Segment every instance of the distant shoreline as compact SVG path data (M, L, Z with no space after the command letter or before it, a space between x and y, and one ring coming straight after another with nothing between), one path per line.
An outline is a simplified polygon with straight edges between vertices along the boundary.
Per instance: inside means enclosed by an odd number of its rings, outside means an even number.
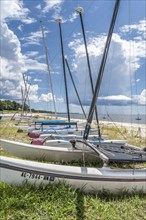
M133 123L117 122L106 121L104 120L105 121L100 121L100 125L103 126L101 125L112 127L117 126L119 128L123 128L125 127L129 132L133 132L132 131L136 134L144 138L146 138L146 126L145 124ZM72 121L77 121L83 125L84 124L86 124L86 120L84 119L72 119ZM96 125L96 121L94 120L93 119L92 126L94 127ZM68 118L63 117L59 117L59 119L63 119L65 120Z
M117 126L119 128L124 128L124 127L130 132L134 132L136 134L140 135L141 137L146 138L146 126L145 124L135 123L119 122L112 121L100 120L100 125L103 126L101 125L112 127ZM81 125L85 125L86 124L86 120L85 119L77 118L72 118L71 121L78 121L79 123L79 127L81 123ZM38 116L43 118L50 117L45 115L47 114L42 113L32 113L32 117ZM1 115L4 117L10 117L14 116L14 113L5 113ZM93 127L97 126L96 125L96 121L94 119L92 123ZM62 119L67 120L67 117L60 117L59 115L58 119ZM20 115L20 113L18 114L17 112L17 115ZM30 116L30 114L27 115Z

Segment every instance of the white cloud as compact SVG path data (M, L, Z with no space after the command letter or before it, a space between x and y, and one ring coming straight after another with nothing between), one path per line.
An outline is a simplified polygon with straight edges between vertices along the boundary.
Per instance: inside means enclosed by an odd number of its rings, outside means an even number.
M13 19L17 19L26 17L29 11L27 8L23 8L22 2L18 1L20 0L15 0L11 1L11 4L9 0L4 0L6 1L1 1L1 17L2 21L6 21L4 20L9 18Z
M42 80L40 79L35 79L32 81L37 82L42 82Z
M47 72L47 68L46 64L42 63L40 63L36 60L26 58L25 61L25 65L28 71L29 70L34 70L39 71L40 70L46 72Z
M31 24L36 22L37 20L34 18L26 17L28 18L23 18L21 21L26 24Z
M3 80L5 81L2 80L1 82L2 86L1 91L1 97L5 99L6 98L14 100L21 99L21 92L18 81L15 81L15 84L14 81L7 79Z
M141 93L141 97L142 95L145 99L146 97L146 89L144 89Z
M59 18L60 19L62 20L62 23L66 22L65 18L64 20L63 17L61 15L61 9L60 5L56 5L54 8L54 12L52 16L52 18L54 21Z
M36 51L32 51L23 55L21 51L21 44L18 38L5 22L9 20L20 20L25 23L29 24L35 21L33 18L28 17L29 10L26 8L24 8L22 2L17 0L13 0L10 5L10 2L6 0L6 1L1 2L1 9L2 13L1 16L3 22L1 24L1 83L2 87L1 92L1 98L5 99L20 100L21 98L21 88L24 84L22 74L30 70L41 71L46 71L46 64L40 63L35 59L32 59L39 53ZM28 44L39 44L40 39L42 39L42 35L41 30L37 32L33 32L26 38ZM37 94L38 92L38 85L30 85L29 97L31 101L38 102L39 98ZM18 28L21 32L23 26L19 24ZM34 82L39 81L41 80L34 80ZM30 80L30 76L28 76L28 80ZM45 34L49 32L45 31Z
M29 100L35 102L35 103L39 101L39 98L37 94L38 90L39 89L37 84L33 85L30 85L29 94Z
M118 96L120 95L130 97L131 80L135 83L134 77L136 71L140 68L141 64L141 58L145 58L145 45L144 41L136 41L132 40L130 41L123 39L117 34L113 34L107 61L103 78L100 91L100 95L105 96ZM92 95L89 77L86 57L84 44L82 39L79 37L71 41L68 45L74 54L73 58L72 58L74 70L76 73L76 78L78 82L78 91L80 95L82 100L84 100L84 104L89 104L92 97ZM92 72L93 82L95 83L97 79L97 76L103 52L106 39L105 35L94 37L90 37L87 42ZM130 50L131 46L135 48L134 51Z
M41 94L40 98L39 96L39 101L49 102L53 101L53 94L51 93L47 93L49 94ZM55 99L56 99L55 95L54 98Z
M1 23L1 56L6 58L10 60L15 60L15 61L19 59L19 63L22 59L23 60L24 57L21 52L21 46L19 40L15 34L9 29L7 24L3 23ZM24 67L24 64L23 65Z
M23 25L22 24L18 26L17 29L21 31L22 32Z
M70 14L68 21L73 22L78 16L78 15L75 11L74 14L73 12L71 16Z
M29 100L34 102L35 103L50 102L54 101L53 100L53 96L52 93L42 94L39 96L37 94L39 89L40 89L37 84L32 85L28 84L27 83L27 88L29 88ZM36 79L33 81L38 82L42 81L40 80L38 80ZM54 99L56 100L56 98L54 95ZM43 89L45 89L44 87Z
M119 106L123 105L127 106L132 104L139 105L146 105L146 89L145 89L140 93L142 94L137 95L133 95L130 97L122 95L111 96L99 97L98 102L98 104L105 105L105 104L110 105L119 105Z
M140 93L142 94L133 96L133 98L134 102L140 105L146 105L146 89L145 89Z
M2 91L2 93L4 97L8 96L17 98L20 97L20 84L22 81L22 73L24 73L26 71L25 62L24 63L25 56L23 56L21 52L21 48L20 43L17 37L8 27L5 23L1 23L1 70Z
M98 99L102 99L105 100L103 99L108 100L114 100L123 101L121 100L126 101L131 101L131 98L123 95L119 95L115 96L109 96L101 98L101 97Z
M39 61L40 60L45 60L46 58L45 53L44 55L40 55L36 57L34 58Z
M52 1L48 0L44 0L44 1L46 5L44 9L43 10L44 13L48 12L48 11L53 9L57 9L57 6L61 5L64 1L65 0L54 0Z
M81 38L82 34L80 33L74 33L73 36L73 38L76 38L80 36ZM71 42L70 41L70 43L71 43Z
M21 52L21 45L19 40L15 34L8 28L7 24L3 23L1 23L1 77L2 87L1 92L2 98L16 99L20 99L21 97L21 86L24 84L22 74L28 71L29 70L42 71L46 71L46 64L42 63L40 63L36 60L33 60L32 57L36 55L36 51L32 52L27 55L24 56ZM32 85L31 86L32 89L31 94L31 98L36 101L38 100L37 92L38 90L38 86Z
M127 96L122 95L118 95L114 96L115 95L111 96L99 97L98 105L99 104L101 104L102 105L106 103L106 104L111 105L120 105L118 106L123 105L130 105L132 102L132 98L131 98Z
M63 103L64 103L64 98L62 97L59 98L58 96L57 100L58 102Z
M39 4L35 7L40 10L42 8L40 4Z
M138 34L145 38L146 38L146 30L145 32L146 28L146 20L140 20L139 23L137 23L129 25L124 25L121 29L122 32L124 33L133 32L131 31L136 31L137 33Z
M38 51L28 51L26 54L27 57L33 57L38 56L39 52L38 54Z
M43 55L39 55L39 52L37 51L29 51L25 53L25 55L27 58L28 59L34 59L39 61L40 60L46 61L45 60L46 57L45 54Z
M54 0L52 1L48 0L44 0L45 4L46 4L43 10L43 13L46 13L52 10L53 12L52 16L50 17L53 19L49 20L51 22L59 18L62 19L63 22L66 22L65 18L64 20L63 17L61 15L61 9L62 11L61 5L63 4L64 0Z
M16 68L17 63L14 61L10 61L2 57L1 60L1 74L2 80L7 80L18 81L22 80L22 75L23 69L21 69L21 66L17 66ZM17 64L19 65L22 63ZM22 72L19 72L20 71Z
M32 32L29 34L30 35L20 39L23 41L24 41L24 42L23 46L34 45L42 45L43 44L42 37L42 31L35 31L37 32ZM44 33L46 37L46 34L50 31L45 30ZM40 42L41 40L41 44Z
M33 18L29 18L28 16L29 12L30 12L28 8L24 8L23 6L23 2L18 0L14 0L10 2L9 0L4 0L6 1L1 1L1 21L4 22L10 19L10 20L14 19L15 20L20 20L25 23L27 24L30 23L28 24L35 22L37 21Z

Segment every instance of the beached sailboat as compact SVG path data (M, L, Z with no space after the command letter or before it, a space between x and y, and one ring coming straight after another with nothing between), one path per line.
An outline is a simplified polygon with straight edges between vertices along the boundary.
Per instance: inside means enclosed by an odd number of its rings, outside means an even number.
M85 191L89 191L108 190L114 192L118 192L122 190L131 191L140 190L146 193L146 169L112 169L108 167L110 160L113 161L112 157L117 154L118 149L119 160L124 161L133 161L141 162L145 161L146 157L145 153L145 149L138 148L128 145L126 150L125 148L126 146L114 149L115 153L111 152L111 149L106 152L106 148L102 149L102 143L98 144L98 147L86 141L88 138L90 127L93 116L93 111L95 108L99 87L103 72L109 46L119 6L120 0L116 0L115 7L111 24L106 45L103 58L102 63L100 70L101 70L97 81L93 98L87 121L84 137L85 141L77 141L75 140L71 143L76 147L77 142L84 144L90 149L90 153L93 151L94 156L103 159L103 167L101 168L75 167L42 163L25 160L11 158L5 157L0 157L0 180L6 183L11 184L18 185L23 184L27 182L34 185L53 183L56 183L62 181L74 187L75 188L79 188ZM117 156L115 156L115 161L118 161ZM121 160L121 155L124 157Z
M70 185L75 188L79 188L86 192L95 192L101 190L106 190L111 191L116 193L122 190L131 191L142 191L146 194L146 169L112 169L105 164L108 164L108 158L93 146L92 145L92 150L94 150L97 155L103 160L104 166L101 168L77 167L49 164L32 161L18 159L5 157L0 156L0 181L13 185L22 185L26 183L32 184L35 186L42 184L49 184L49 183L53 184L62 181L66 184Z
M80 138L83 138L83 136L82 136L84 132L83 123L71 122L67 122L63 120L37 120L34 126L29 128L28 131L28 136L31 138L46 138L51 136L49 135L56 135L60 136L64 138L64 136L69 137L69 135L80 136ZM96 138L99 139L99 135L97 135L98 131L98 129L90 129L90 136L91 138L93 134L95 139ZM105 136L102 136L102 140L104 137ZM107 136L106 137L107 139Z
M45 135L45 137L50 136L50 133L57 133L61 135L64 134L69 134L80 135L80 138L82 138L82 134L84 133L84 128L82 128L78 129L77 126L77 123L75 124L75 122L70 122L70 114L69 105L68 92L66 75L65 61L69 72L75 89L78 99L84 115L86 119L86 116L83 108L76 88L73 80L67 59L65 59L64 52L63 42L62 37L62 31L61 24L62 20L61 19L57 19L56 22L57 22L59 26L60 40L61 49L62 57L62 62L64 78L65 93L67 109L68 122L66 122L62 125L68 125L68 127L61 128L59 127L51 127L44 130L43 127L43 125L51 125L49 124L43 124L42 122L41 130L39 131L29 129L28 132L29 137L34 138L39 138L41 133ZM98 133L97 138L98 140L101 135L100 134L100 129L98 125L98 129L90 129L90 133L95 132L93 133ZM90 75L91 75L91 69L89 64L88 53L86 53L87 55L88 64L89 68L90 72L89 70ZM94 92L93 87L92 77L90 76L91 81L92 92ZM97 126L98 124L97 108L96 110ZM71 125L75 125L76 125L76 127L76 128L72 128ZM85 47L87 48L86 44ZM61 125L60 123L59 125Z
M116 152L114 151L120 152L125 150L123 149L127 149L130 145L127 145L126 141L118 140L91 141L87 141L85 142L81 140L77 140L75 139L68 141L70 140L64 140L57 138L56 140L52 139L53 140L44 141L43 146L41 141L36 144L28 144L19 142L4 140L0 139L0 144L3 149L9 153L15 156L27 159L36 159L50 161L56 162L57 161L67 161L65 162L74 161L82 161L84 158L90 161L96 160L97 158L90 147L87 145L95 143L94 144L96 147L98 144L98 149L106 151L108 155L110 150L112 155ZM141 154L141 148L136 148L136 151L139 151L140 156ZM142 159L139 155L137 159ZM135 150L135 148L131 148L131 149Z
M141 118L139 114L138 115L135 119L135 120L139 120L137 121L141 120Z
M83 139L83 136L82 135L74 134L59 134L55 133L57 134L40 134L39 138L33 140L33 142L34 144L36 140L37 143L37 140L42 140L43 142L45 138L45 140L49 139L47 140L52 139L58 139L56 138L66 140L78 139L81 140ZM108 136L106 135L102 135L100 138L99 135L93 134L92 134L88 136L88 141L91 142L97 142L97 143L101 141L109 139L108 138Z

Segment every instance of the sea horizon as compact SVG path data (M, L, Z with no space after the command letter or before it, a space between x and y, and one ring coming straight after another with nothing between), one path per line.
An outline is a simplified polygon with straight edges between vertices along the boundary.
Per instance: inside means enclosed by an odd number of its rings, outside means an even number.
M131 115L125 114L100 114L98 115L99 121L102 121L117 122L124 123L141 124L146 124L146 115L144 114L135 114ZM73 119L85 119L84 115L80 113L70 113L70 118ZM56 114L60 117L66 117L67 119L67 113L58 113ZM94 115L93 120L96 120L95 116Z

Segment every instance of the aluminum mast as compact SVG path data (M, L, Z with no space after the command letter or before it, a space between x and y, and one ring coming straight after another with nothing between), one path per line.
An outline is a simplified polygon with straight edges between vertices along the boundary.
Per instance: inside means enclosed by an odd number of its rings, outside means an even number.
M116 1L112 18L109 30L107 37L106 43L105 46L101 63L100 67L96 84L94 93L91 104L90 108L86 125L83 137L83 139L87 140L88 138L89 133L91 124L93 117L94 111L100 88L102 79L105 66L109 49L112 36L114 27L115 25L116 20L119 7L120 3L120 0L116 0Z
M74 10L79 14L80 18L81 25L82 29L83 39L84 39L84 43L86 54L88 68L90 81L92 92L93 96L94 94L94 88L92 76L91 68L90 64L88 51L87 46L85 33L83 21L82 17L82 13L84 12L83 8L79 7ZM99 138L101 138L101 134L100 129L98 117L97 107L95 105L95 114L98 128L98 132Z
M44 30L42 25L42 21L40 21L41 31L42 31L43 43L45 51L46 59L47 68L49 76L50 84L51 91L53 99L53 104L56 118L57 118L57 114L55 101L53 87L52 82L50 69L49 65L48 56L48 50L46 44L44 33Z
M78 100L80 104L82 110L85 117L86 120L86 115L83 107L81 101L76 87L73 79L69 65L67 59L65 59L66 65L68 69L69 74L74 87Z
M62 33L61 25L62 19L56 19L56 21L59 25L60 38L61 48L62 54L62 58L63 70L64 76L65 90L66 98L67 110L68 120L70 123L70 115L69 108L68 93L67 85L66 74L65 64L64 55L64 50L63 46Z

